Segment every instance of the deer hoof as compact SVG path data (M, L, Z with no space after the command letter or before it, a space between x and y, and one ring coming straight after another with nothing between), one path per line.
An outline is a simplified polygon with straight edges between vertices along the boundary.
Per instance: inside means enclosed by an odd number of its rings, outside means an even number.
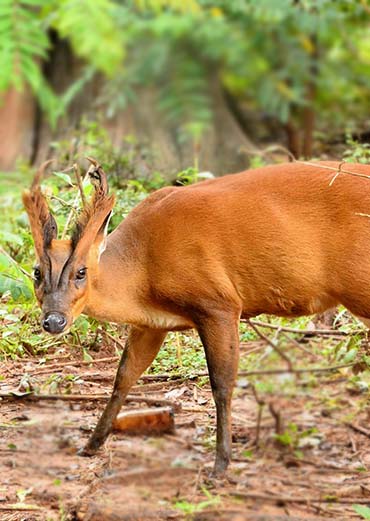
M87 457L91 457L97 454L97 450L89 448L89 447L86 446L81 448L77 451L78 456Z

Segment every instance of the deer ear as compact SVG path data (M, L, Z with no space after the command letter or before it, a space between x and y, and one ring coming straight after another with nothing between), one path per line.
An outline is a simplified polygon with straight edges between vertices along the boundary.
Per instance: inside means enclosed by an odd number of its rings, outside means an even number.
M103 251L105 243L105 239L110 218L115 201L114 196L108 196L108 185L106 175L101 166L94 160L88 158L92 164L88 171L91 181L95 188L95 192L91 202L85 207L78 221L74 232L72 236L72 245L74 249L74 257L85 257L93 244Z
M32 234L34 241L36 253L40 260L43 256L44 250L50 247L51 241L57 237L57 224L48 207L46 200L41 191L39 184L39 182L47 165L52 161L48 161L43 163L36 174L30 190L25 191L22 195L22 199L29 218Z
M108 228L111 217L113 212L111 211L107 216L103 224L97 234L96 238L94 242L94 246L98 249L98 260L100 260L100 257L105 250L106 249L106 245L108 232Z

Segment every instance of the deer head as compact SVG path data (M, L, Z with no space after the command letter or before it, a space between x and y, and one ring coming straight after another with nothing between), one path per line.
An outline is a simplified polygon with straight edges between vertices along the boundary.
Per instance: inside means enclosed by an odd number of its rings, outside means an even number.
M84 208L78 219L70 240L58 240L56 222L49 209L45 198L40 189L40 180L49 162L44 163L40 168L35 177L30 190L23 193L23 202L29 218L34 242L37 261L34 271L34 286L36 296L42 310L42 325L44 330L52 334L59 334L66 331L77 317L83 310L87 301L91 282L98 274L100 257L105 248L105 244L109 220L111 215L115 200L114 196L109 196L106 175L100 165L94 159L88 158L91 164L88 173L95 189L92 199Z

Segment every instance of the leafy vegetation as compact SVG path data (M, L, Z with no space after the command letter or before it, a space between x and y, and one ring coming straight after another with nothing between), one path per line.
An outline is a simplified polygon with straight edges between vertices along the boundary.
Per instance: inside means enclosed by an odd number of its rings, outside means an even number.
M219 507L222 503L220 496L214 496L203 486L202 491L206 498L205 500L196 503L192 503L186 500L180 500L175 503L175 508L181 511L186 515L186 519L191 519L194 514L201 512L206 509L210 507Z

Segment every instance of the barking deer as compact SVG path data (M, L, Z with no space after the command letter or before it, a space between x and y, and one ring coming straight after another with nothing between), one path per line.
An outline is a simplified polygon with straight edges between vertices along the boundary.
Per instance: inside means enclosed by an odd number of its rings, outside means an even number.
M131 325L115 381L112 395L95 429L83 451L84 455L93 455L104 442L130 388L156 357L168 331L196 328L204 346L217 415L217 439L215 472L221 474L227 468L231 454L231 401L239 354L238 324L241 317L249 318L264 313L288 317L319 313L340 303L365 321L370 318L370 221L367 216L370 210L370 167L358 164L346 164L346 173L334 174L341 165L333 162L311 164L293 163L268 166L183 187L167 187L153 193L137 206L111 234L107 235L108 224L115 202L114 195L109 195L106 176L101 166L93 160L88 172L95 185L94 197L82 212L70 240L58 240L56 223L40 190L38 174L30 191L24 192L23 201L28 213L38 261L34 273L35 293L42 310L42 326L47 333L58 334L66 331L80 313L106 321Z

